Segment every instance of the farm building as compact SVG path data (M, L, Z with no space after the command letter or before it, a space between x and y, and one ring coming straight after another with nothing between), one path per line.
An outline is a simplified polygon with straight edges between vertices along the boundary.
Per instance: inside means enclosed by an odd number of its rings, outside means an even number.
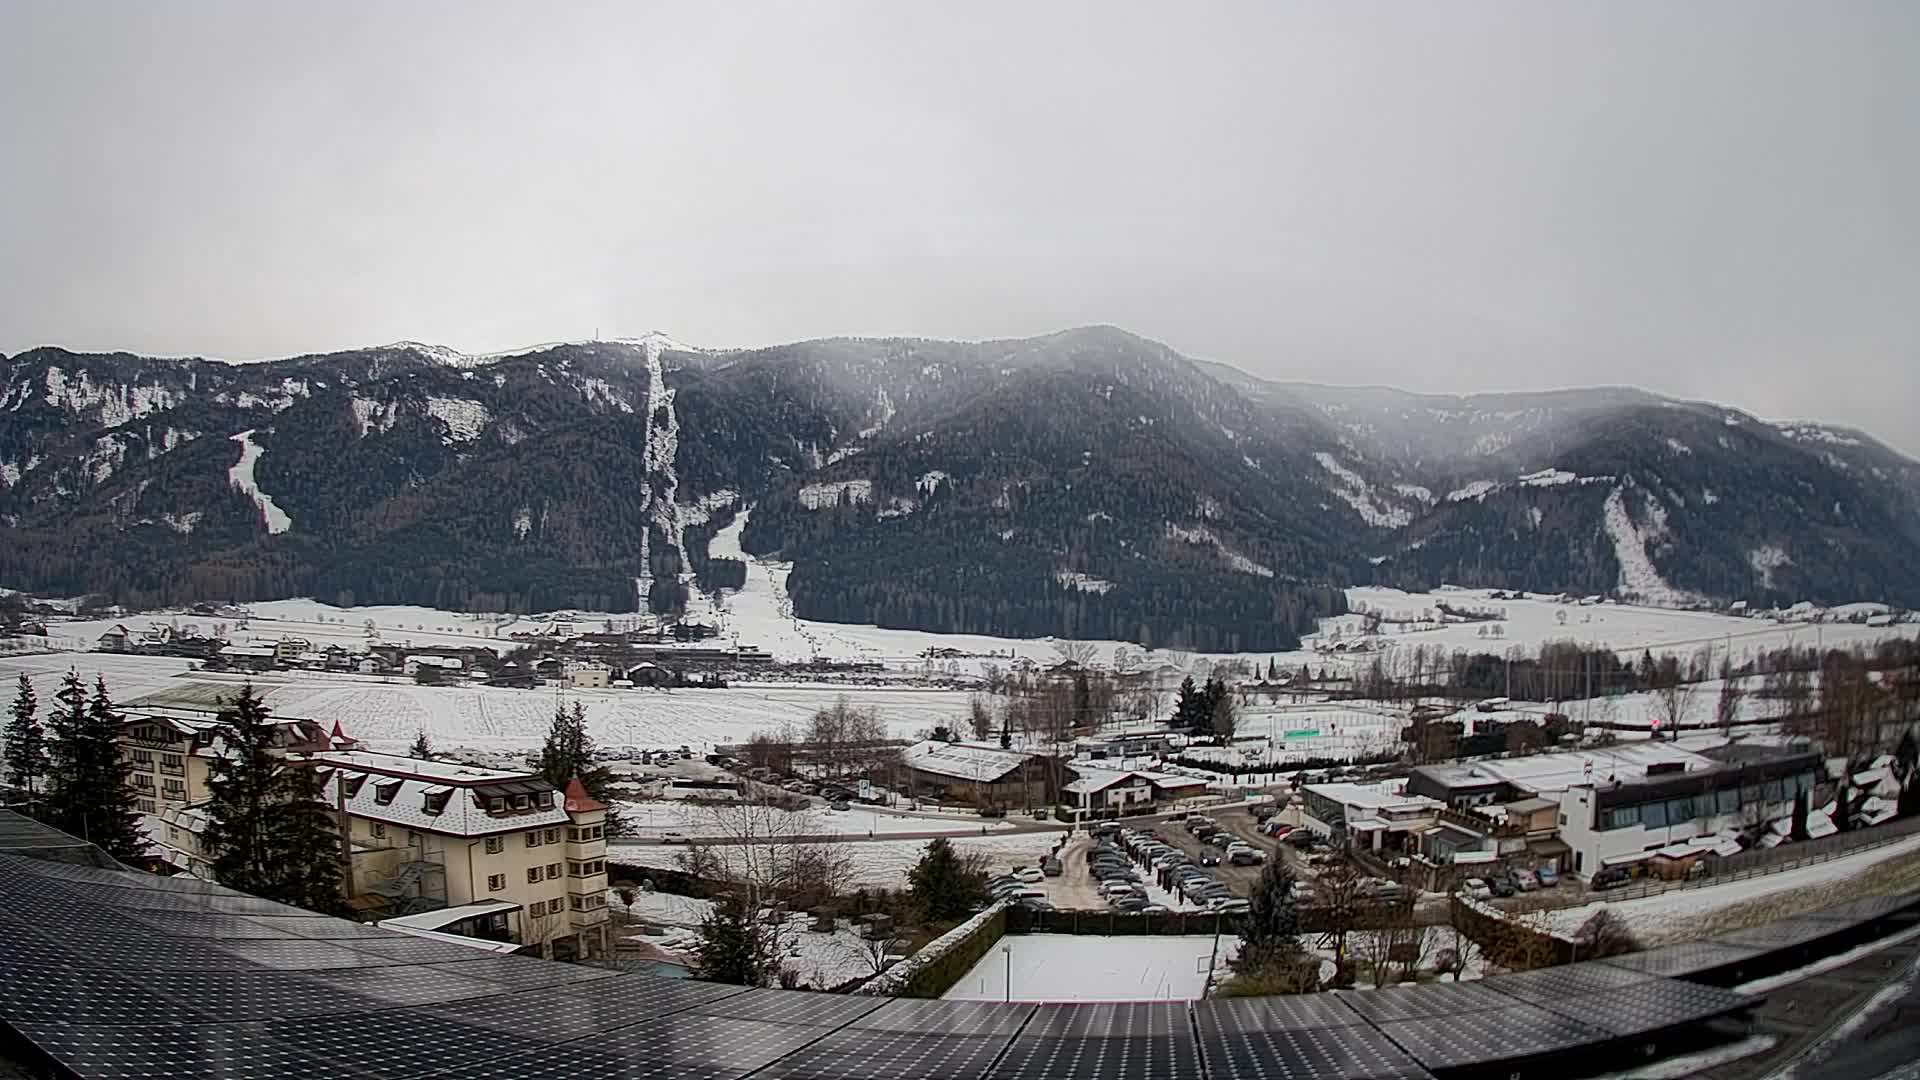
M946 801L1001 808L1040 806L1053 802L1048 764L1040 755L981 744L953 743L929 740L905 748L901 760L912 792Z

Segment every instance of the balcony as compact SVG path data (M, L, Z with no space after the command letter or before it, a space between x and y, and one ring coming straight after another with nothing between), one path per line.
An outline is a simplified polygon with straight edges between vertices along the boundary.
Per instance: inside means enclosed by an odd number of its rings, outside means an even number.
M159 772L165 775L180 776L184 776L185 772L183 764L170 764L162 763L159 767Z

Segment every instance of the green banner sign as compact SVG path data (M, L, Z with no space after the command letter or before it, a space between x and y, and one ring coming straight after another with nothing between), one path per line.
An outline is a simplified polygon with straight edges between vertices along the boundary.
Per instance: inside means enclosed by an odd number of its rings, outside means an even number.
M1317 729L1300 729L1287 731L1283 733L1283 739L1310 738L1320 736L1321 732Z

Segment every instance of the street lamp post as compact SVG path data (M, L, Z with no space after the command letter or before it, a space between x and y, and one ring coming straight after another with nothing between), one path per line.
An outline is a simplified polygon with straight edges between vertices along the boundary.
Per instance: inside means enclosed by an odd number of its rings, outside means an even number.
M1006 969L1005 996L1004 1001L1011 1003L1011 947L1003 944L1001 950L1005 959Z

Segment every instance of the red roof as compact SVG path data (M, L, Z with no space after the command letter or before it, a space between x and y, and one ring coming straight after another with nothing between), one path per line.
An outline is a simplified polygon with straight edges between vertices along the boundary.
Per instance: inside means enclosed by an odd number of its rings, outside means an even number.
M608 805L591 797L578 777L570 779L564 790L564 809L570 813L584 813L608 809Z

